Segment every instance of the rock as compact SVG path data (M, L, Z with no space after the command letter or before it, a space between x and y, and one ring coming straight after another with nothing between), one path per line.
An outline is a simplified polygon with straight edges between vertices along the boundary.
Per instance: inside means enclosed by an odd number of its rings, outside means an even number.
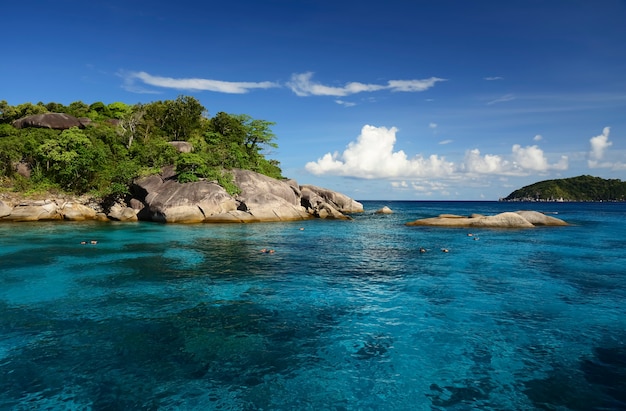
M293 180L279 180L247 170L236 169L232 171L235 183L241 190L236 199L239 203L237 209L248 214L234 213L238 218L243 217L247 221L289 221L309 219L311 216L301 204L300 197L300 189Z
M456 215L451 215L443 214L436 217L417 220L407 223L408 226L431 226L454 227L471 227L494 228L530 228L539 225L562 226L568 224L564 221L553 217L549 217L537 212L505 212L492 216L486 216L478 214L473 214L469 217L464 217Z
M27 221L50 220L58 220L63 218L56 203L49 200L43 200L41 201L30 201L22 203L12 208L11 213L1 218L4 220L11 221Z
M45 113L43 114L32 115L14 121L13 126L20 129L30 127L45 128L63 130L74 127L78 127L82 128L83 126L79 119L73 116L63 113Z
M278 180L251 171L241 170L232 170L234 182L241 191L235 196L230 195L216 182L202 181L180 184L175 178L175 170L171 167L165 167L161 175L153 175L136 180L131 187L132 197L121 203L116 203L111 206L86 197L64 197L53 200L26 200L15 206L16 201L0 201L0 219L4 221L27 221L63 219L67 220L130 221L144 220L170 223L235 222L239 223L304 220L314 217L323 218L350 219L342 212L363 212L363 205L342 194L314 186L299 186L295 180ZM4 195L2 199L14 197Z
M4 201L0 200L0 218L2 218L10 215L13 209L13 207L8 205Z
M19 161L15 166L15 171L20 175L25 178L30 178L32 171L31 165L26 162L22 161Z
M177 151L181 153L189 153L193 151L193 147L191 143L184 141L170 141L169 144L176 148Z
M91 220L96 219L96 212L94 209L79 203L71 202L67 202L61 207L60 212L64 220L76 221Z
M523 217L532 224L536 226L555 226L568 225L566 222L560 219L546 215L536 211L525 210L521 211L517 211L516 213Z
M304 185L300 187L302 191L307 190L319 196L323 201L328 203L342 213L359 213L364 211L362 204L343 194L323 188L311 185Z
M107 215L107 219L119 221L137 221L138 219L137 215L137 211L131 208L121 204L114 204Z
M174 180L164 180L159 176L153 175L136 181L133 187L134 198L145 205L138 215L139 219L163 222L183 222L187 223L202 222L208 217L237 209L237 203L222 187L215 183L203 181L181 184Z
M535 226L518 214L511 212L505 212L492 216L484 216L471 218L472 221L469 227L479 227L502 228L530 228Z
M375 214L392 214L393 212L388 206L384 206L384 207L376 211Z

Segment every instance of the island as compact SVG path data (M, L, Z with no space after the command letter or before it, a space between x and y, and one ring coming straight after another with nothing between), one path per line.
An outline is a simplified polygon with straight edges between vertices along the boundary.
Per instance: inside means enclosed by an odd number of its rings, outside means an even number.
M277 146L271 127L274 123L245 115L219 112L211 118L204 107L193 97L181 96L176 99L131 105L119 102L109 104L74 102L67 106L57 103L26 103L14 106L0 100L0 189L0 221L25 221L56 220L147 221L170 223L229 222L261 222L302 220L311 218L350 219L349 213L363 212L362 204L338 192L313 185L303 185L283 176L278 162L265 156Z
M619 202L626 201L626 183L618 179L604 179L597 177L586 175L582 175L577 177L547 180L535 183L524 187L514 191L506 197L500 199L500 201L511 202L585 202L589 201L600 202Z

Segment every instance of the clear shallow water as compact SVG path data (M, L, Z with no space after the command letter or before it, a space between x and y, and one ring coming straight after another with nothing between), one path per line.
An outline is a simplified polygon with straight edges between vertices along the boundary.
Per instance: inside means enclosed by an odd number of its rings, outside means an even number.
M72 223L0 224L0 410L63 409L376 410L529 410L626 410L626 204L522 204L479 202L364 202L367 211L351 220L237 225L188 225ZM555 213L573 226L519 230L474 230L446 228L405 227L405 222L442 213L493 213L523 208ZM390 216L372 213L386 204L396 212ZM97 245L80 245L81 240L99 240ZM274 248L274 255L260 253L261 248Z

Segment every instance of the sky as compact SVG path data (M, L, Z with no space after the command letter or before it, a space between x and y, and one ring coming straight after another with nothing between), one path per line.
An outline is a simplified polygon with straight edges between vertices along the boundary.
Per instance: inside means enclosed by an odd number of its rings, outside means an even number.
M585 175L626 180L626 1L622 0L444 0L432 1L412 0L253 0L205 1L113 0L97 2L78 0L11 2L2 5L3 37L0 64L0 98L15 106L26 102L145 103L188 95L197 98L211 117L221 111L273 122L278 148L265 152L267 157L279 161L284 175L301 184L311 184L339 191L357 200L458 200L495 201L517 189L539 181Z

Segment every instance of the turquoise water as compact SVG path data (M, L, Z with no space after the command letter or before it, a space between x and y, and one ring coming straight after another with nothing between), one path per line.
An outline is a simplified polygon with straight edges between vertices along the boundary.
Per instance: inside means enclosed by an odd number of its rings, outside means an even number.
M175 410L613 410L626 409L626 204L604 203L574 204L567 203L521 204L487 202L363 202L367 211L353 220L234 225L164 225L148 223L0 223L0 409L25 410ZM572 226L515 230L473 230L449 228L406 227L403 223L443 213L495 213L523 208L554 213ZM373 214L385 204L396 212L390 216ZM274 254L260 253L264 247L276 250ZM79 244L94 239L98 244Z

